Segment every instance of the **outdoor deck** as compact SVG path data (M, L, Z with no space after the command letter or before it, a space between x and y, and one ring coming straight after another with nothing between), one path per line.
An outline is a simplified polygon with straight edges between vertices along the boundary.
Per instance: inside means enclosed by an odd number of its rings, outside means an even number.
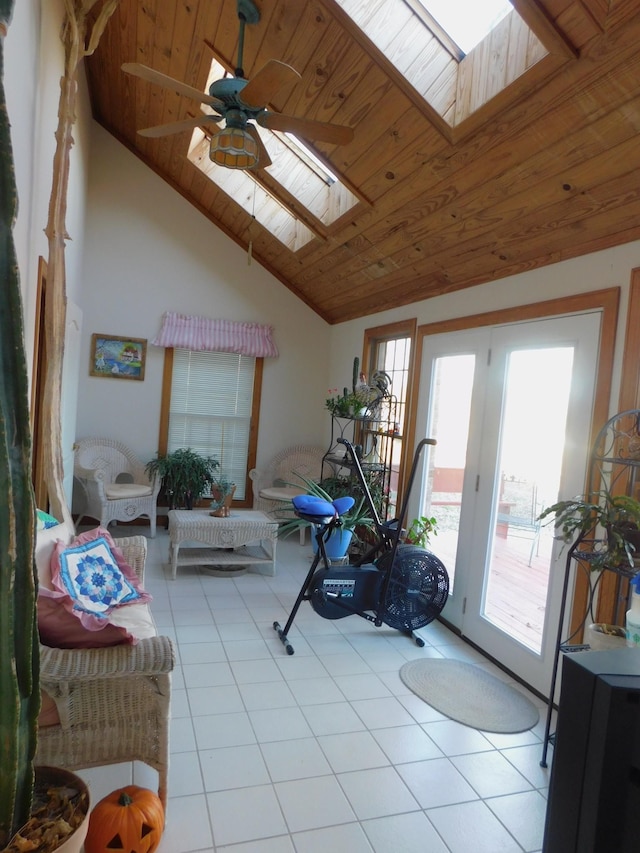
M494 560L489 582L485 614L492 622L529 648L539 650L544 624L547 588L552 542L551 531L543 527L536 547L532 550L533 534L515 530L508 530L506 537L496 536L494 540ZM454 576L454 560L455 536L449 531L442 531L431 541L431 547L448 569L450 576ZM454 586L456 577L452 577Z

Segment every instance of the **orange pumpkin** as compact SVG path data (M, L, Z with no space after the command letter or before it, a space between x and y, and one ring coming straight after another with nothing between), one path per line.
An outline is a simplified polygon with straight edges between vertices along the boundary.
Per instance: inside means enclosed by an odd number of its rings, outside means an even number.
M120 850L130 853L153 853L159 845L164 827L164 811L159 798L153 791L132 785L114 791L97 803L90 815L89 827L85 843L85 853L110 853Z

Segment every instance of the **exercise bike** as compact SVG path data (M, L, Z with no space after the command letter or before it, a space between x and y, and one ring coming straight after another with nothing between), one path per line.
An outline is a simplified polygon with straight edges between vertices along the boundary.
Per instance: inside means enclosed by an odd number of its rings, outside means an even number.
M409 497L423 448L436 443L434 439L422 439L416 448L405 496L398 517L382 523L365 478L357 448L342 437L339 442L346 447L348 463L354 470L374 522L376 540L364 555L348 565L332 567L327 557L325 544L332 532L341 527L341 517L355 504L354 497L345 497L329 502L312 495L300 495L292 499L295 515L316 526L317 551L284 628L276 621L273 626L289 655L295 654L288 635L301 603L306 600L323 619L338 619L356 614L378 627L385 624L412 637L418 646L424 646L424 641L414 632L432 621L440 614L448 598L449 580L446 568L434 554L422 548L400 542Z

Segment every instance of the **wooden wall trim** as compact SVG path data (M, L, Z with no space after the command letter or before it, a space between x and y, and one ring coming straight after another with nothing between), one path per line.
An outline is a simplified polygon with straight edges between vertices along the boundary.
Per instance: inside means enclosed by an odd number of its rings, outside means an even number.
M165 348L162 384L161 393L161 407L159 421L158 455L163 456L167 454L168 440L168 432L170 408L174 348Z
M576 59L579 55L578 51L565 34L550 17L544 8L532 0L510 0L513 6L519 15L549 51L571 59Z
M632 269L631 276L623 356L621 382L618 411L623 411L640 407L640 267Z
M622 366L621 382L618 406L619 412L640 408L640 268L636 268L631 271L631 276ZM618 582L618 577L613 573L605 572L600 583L596 616L597 621L612 624L619 624L620 614L620 598L625 599L628 593L628 581Z
M31 371L31 397L30 414L32 441L32 479L37 507L49 509L44 453L44 437L48 431L48 411L45 416L43 404L44 393L43 386L45 381L47 357L44 318L48 266L44 258L40 255L38 259L34 332L33 357Z
M414 383L414 374L416 362L415 356L417 331L417 318L412 318L366 329L364 334L362 364L367 371L375 343L379 341L407 337L411 338L410 357L407 379L407 396L404 422L401 426L401 432L403 436L401 456L398 477L398 490L396 506L399 507L404 499L407 473L410 468L410 461L413 445L406 440L409 430L412 406L412 394Z
M255 360L252 411L247 458L247 474L245 484L245 500L235 500L233 504L236 508L241 507L251 507L253 503L252 481L249 476L249 471L256 466L260 413L261 397L264 363L264 358L256 356ZM174 349L169 347L165 349L161 395L161 405L159 421L158 456L166 455L168 448L168 438ZM199 505L204 506L207 502L201 501Z

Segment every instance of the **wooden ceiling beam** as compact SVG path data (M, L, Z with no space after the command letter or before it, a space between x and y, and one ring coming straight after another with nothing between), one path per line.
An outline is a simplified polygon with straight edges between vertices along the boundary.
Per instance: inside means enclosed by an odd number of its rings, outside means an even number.
M448 157L446 153L421 166L421 181L425 171L442 178L420 195L415 194L422 182L416 181L415 165L406 172L404 193L402 181L395 181L394 191L386 194L381 203L374 194L375 207L367 221L360 219L359 230L375 228L375 222L383 221L392 228L393 218L403 221L429 216L430 229L435 232L450 225L452 218L459 220L463 213L471 216L474 212L474 193L479 191L480 197L490 194L490 202L477 204L479 210L510 194L529 192L529 205L535 202L535 186L531 181L532 174L539 180L546 175L556 174L559 167L569 169L637 133L640 126L640 102L637 98L621 103L633 89L631 81L640 71L640 59L634 47L630 55L623 53L619 60L630 81L629 89L620 87L617 77L602 81L600 97L601 110L589 116L582 107L579 96L555 102L553 111L548 111L544 130L537 134L522 119L522 111L518 111L510 123L515 135L509 135L509 124L503 121L501 137L491 135L489 131ZM433 215L441 207L440 221L433 221ZM492 144L492 148L485 151L482 146ZM375 243L381 237L373 231ZM480 164L473 169L472 162Z
M535 0L509 0L516 11L538 38L551 53L558 54L567 58L574 59L578 58L579 52L566 35L557 25L542 6Z

